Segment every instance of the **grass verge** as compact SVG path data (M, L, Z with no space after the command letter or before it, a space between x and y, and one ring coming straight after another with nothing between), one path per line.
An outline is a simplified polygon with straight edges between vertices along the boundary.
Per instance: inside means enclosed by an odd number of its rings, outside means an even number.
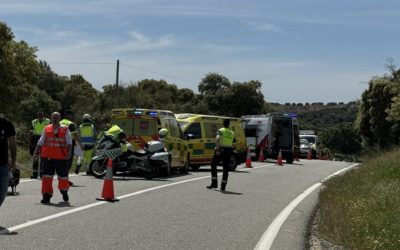
M346 249L400 249L400 149L384 153L378 157L373 157L364 160L362 165L355 169L350 171L344 175L332 178L326 184L326 188L320 192L320 209L319 230L321 237L337 245L341 245Z

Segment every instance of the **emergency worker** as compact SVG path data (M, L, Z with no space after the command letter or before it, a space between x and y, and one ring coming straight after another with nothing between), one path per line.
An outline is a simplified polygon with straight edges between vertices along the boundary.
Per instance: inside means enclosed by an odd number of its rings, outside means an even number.
M51 124L45 127L35 149L34 154L35 159L39 157L39 152L41 152L41 159L43 168L42 181L42 192L43 198L40 203L46 204L50 203L50 200L53 194L53 189L52 185L54 173L57 173L58 179L58 187L65 202L69 201L68 192L69 187L68 176L68 160L72 154L72 139L68 127L60 124L61 114L55 111L51 116Z
M167 128L163 128L161 129L160 129L158 133L159 137L159 140L162 142L164 142L165 139L168 134L168 130Z
M93 156L94 151L94 147L96 142L97 133L95 128L93 124L92 123L92 119L90 115L88 114L84 114L82 118L83 118L83 122L79 127L79 134L83 148L83 158L80 162L78 158L78 163L75 170L75 173L78 174L80 170L82 163L86 170L86 174L90 174L89 169L89 165Z
M211 165L211 181L212 179L211 185L207 186L208 189L214 188L218 188L217 166L222 159L223 163L223 175L221 183L221 191L224 192L227 184L229 172L229 164L233 151L233 144L235 140L235 135L233 131L229 127L230 123L230 119L224 119L223 124L224 127L219 129L217 132L216 140L215 144L216 144L214 156Z
M60 124L68 127L69 130L72 138L72 145L71 152L74 152L74 149L75 143L79 145L81 149L82 150L83 150L83 146L81 143L76 124L74 123L75 119L75 114L70 110L66 110L64 113L64 119L60 121ZM72 165L74 155L73 153L69 156L68 163L68 173ZM73 186L73 184L70 180L68 185Z
M114 137L118 142L120 144L120 148L123 154L122 153L122 158L126 158L130 155L128 151L130 150L133 151L134 149L131 143L129 143L126 139L126 134L122 128L121 128L117 125L112 125L105 133L110 136Z
M111 135L112 136L116 139L118 139L119 134L122 132L124 132L122 128L121 128L117 125L112 125L106 132L107 135Z
M32 129L29 152L32 157L34 152L35 151L36 145L40 137L45 126L49 125L50 123L50 119L46 118L42 109L39 109L36 114L36 118L31 122L32 124ZM32 169L32 174L31 179L35 179L38 178L38 174L41 178L41 172L40 174L38 170L39 162L38 158L33 158ZM42 171L40 168L40 172Z

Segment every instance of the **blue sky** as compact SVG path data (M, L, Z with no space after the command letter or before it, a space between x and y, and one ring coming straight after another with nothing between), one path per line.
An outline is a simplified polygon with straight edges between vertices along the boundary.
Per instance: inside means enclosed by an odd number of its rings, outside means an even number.
M346 102L358 99L372 76L386 73L385 65L388 58L394 58L395 64L400 62L399 40L400 36L400 1L390 0L304 0L300 1L238 0L135 0L67 1L45 0L2 0L0 4L1 19L11 27L17 40L23 40L38 48L38 59L47 61L55 72L61 75L81 74L99 90L104 84L115 83L116 59L120 60L120 82L125 83L134 83L144 78L163 79L181 88L185 87L197 91L197 85L208 72L220 73L233 81L260 80L263 84L262 90L266 100L272 102Z

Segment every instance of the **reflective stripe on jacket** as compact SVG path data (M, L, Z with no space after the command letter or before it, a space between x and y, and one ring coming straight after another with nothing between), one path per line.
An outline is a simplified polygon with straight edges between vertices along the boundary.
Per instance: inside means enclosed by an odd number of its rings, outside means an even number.
M79 128L79 131L81 142L84 145L94 145L96 141L95 134L95 130L93 125L91 124L81 124Z
M233 143L234 139L235 136L233 131L231 129L227 128L220 128L219 131L221 135L222 139L221 142L221 146L224 147L233 147Z
M50 120L48 118L44 118L41 122L37 119L32 120L33 133L34 135L38 135L40 136L45 126L49 125L50 124Z
M54 129L53 124L49 125L44 128L45 136L45 140L43 145L42 146L42 150L41 154L42 158L57 159L63 160L68 158L68 153L66 140L66 136L68 129L67 127L63 126L58 127L58 130L56 135Z

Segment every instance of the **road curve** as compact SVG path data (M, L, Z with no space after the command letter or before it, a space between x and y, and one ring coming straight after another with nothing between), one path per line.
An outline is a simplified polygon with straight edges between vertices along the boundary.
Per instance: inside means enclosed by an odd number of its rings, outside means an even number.
M186 175L175 174L168 178L158 178L154 180L144 180L140 177L116 177L114 183L116 195L121 198L120 202L114 203L99 202L94 199L101 194L103 181L87 176L70 177L77 186L70 188L70 202L68 206L61 201L61 196L56 190L50 206L40 204L40 181L26 181L19 185L20 196L8 196L0 210L0 229L3 233L14 231L14 235L0 235L0 244L6 249L52 249L56 247L68 248L113 249L254 249L275 218L297 197L310 187L332 174L351 165L351 163L311 160L303 160L292 165L278 166L271 162L253 163L254 169L244 169L231 173L226 193L205 189L210 181L208 167ZM294 207L271 243L271 249L302 249L305 244L304 240L308 219L317 202L318 188Z

